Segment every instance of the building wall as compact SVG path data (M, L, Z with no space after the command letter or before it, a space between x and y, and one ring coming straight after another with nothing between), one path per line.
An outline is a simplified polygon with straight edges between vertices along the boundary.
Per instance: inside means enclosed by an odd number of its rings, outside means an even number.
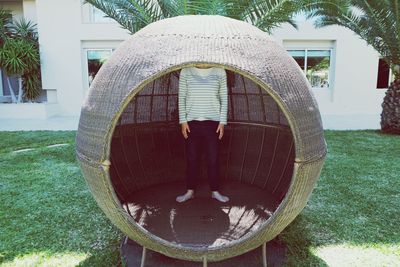
M23 14L26 19L35 22L37 22L36 5L36 1L34 0L23 0L22 7L23 5Z
M129 36L126 31L120 28L118 24L114 23L91 23L87 20L86 9L87 5L82 5L82 0L36 0L40 48L42 60L42 76L43 88L47 90L56 90L59 107L59 114L63 116L74 116L79 115L81 106L87 91L87 67L84 58L84 49L91 46L96 47L116 48L120 42Z

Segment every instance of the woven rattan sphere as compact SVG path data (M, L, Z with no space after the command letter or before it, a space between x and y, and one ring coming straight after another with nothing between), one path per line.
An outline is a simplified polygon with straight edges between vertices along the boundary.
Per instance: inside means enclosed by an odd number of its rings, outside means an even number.
M82 107L76 141L77 158L87 183L97 203L111 221L130 238L147 248L175 258L199 261L203 260L216 261L242 254L261 245L277 236L299 214L306 204L318 178L326 155L326 145L319 110L308 83L300 68L287 52L264 32L245 22L217 15L186 15L161 20L150 24L134 34L120 45L109 60L103 65L91 85L88 96ZM195 237L188 241L178 225L191 225L183 220L187 217L174 217L175 236L171 239L140 223L137 211L128 210L133 203L130 197L149 196L159 186L170 186L174 182L183 180L184 160L180 149L181 143L177 113L177 83L180 68L194 66L198 63L203 63L224 68L233 82L229 88L229 114L225 140L222 146L224 183L233 188L243 184L242 194L232 205L251 207L239 202L252 194L271 196L276 202L273 209L260 221L254 220L254 225L236 235L226 236L226 228L233 225L232 214L221 213L221 206L209 208L224 218L213 229L226 238L210 238L197 245ZM163 204L152 198L153 205ZM243 221L234 224L246 226Z

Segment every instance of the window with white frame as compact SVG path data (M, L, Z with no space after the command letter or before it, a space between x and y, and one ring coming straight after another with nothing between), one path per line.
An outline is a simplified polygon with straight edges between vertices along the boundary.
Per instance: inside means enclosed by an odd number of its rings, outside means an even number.
M16 88L18 88L18 81L17 77L13 76L11 77L7 76L4 70L0 69L0 103L11 102L11 90L13 90L14 94L18 94L18 92L16 92ZM11 85L11 89L10 87L9 85Z
M103 64L109 59L112 54L114 50L115 49L109 48L105 49L86 49L87 62L88 76L88 80L89 86L90 86L97 73Z
M97 23L107 23L112 22L114 21L110 18L108 16L107 18L105 13L99 9L91 5L90 4L89 18L90 22Z
M299 65L304 72L312 87L315 88L330 88L331 70L331 61L332 49L289 49L288 52L295 60Z
M104 12L92 5L87 3L85 3L81 0L82 22L85 23L116 23L113 19L109 18Z

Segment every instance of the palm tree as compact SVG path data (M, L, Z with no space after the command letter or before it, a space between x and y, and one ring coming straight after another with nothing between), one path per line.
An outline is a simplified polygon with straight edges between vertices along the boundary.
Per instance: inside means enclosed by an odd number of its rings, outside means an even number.
M2 9L0 9L0 45L2 45L7 37L9 37L10 30L10 26L12 23L12 16L10 12L6 10Z
M316 0L313 5L307 6L309 12L308 17L316 17L315 26L322 27L332 25L339 25L348 28L374 48L383 58L390 67L394 76L394 80L390 85L387 91L382 105L381 122L381 127L384 132L400 134L400 4L399 0Z
M23 60L24 60L27 66L23 71L21 75L22 86L24 90L24 97L29 100L33 100L39 96L41 92L42 88L41 79L40 58L39 47L38 35L36 27L36 24L23 18L14 21L12 25L12 32L14 39L18 40L22 40L25 45L25 52Z
M39 96L41 88L40 69L40 62L38 38L35 24L22 18L19 20L13 21L10 12L0 8L0 67L4 70L7 75L7 80L10 91L12 102L17 103L21 103L23 95L27 99L32 100ZM17 96L15 94L10 81L11 77L16 77L18 81Z
M183 15L221 15L249 22L264 31L270 33L272 29L283 23L289 23L295 27L296 25L293 18L303 7L304 2L310 1L290 0L255 0L251 1L239 0L145 0L85 0L84 3L89 3L104 12L106 16L113 19L120 24L122 28L126 29L132 34L151 23L165 18Z

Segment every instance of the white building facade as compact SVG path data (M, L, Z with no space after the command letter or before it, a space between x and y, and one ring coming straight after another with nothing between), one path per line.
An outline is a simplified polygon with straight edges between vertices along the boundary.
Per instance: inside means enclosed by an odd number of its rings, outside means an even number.
M46 97L44 103L30 103L18 104L0 103L0 119L47 119L55 116L66 117L79 117L80 108L89 89L89 84L104 61L109 57L122 41L129 37L128 31L121 28L116 22L104 17L100 11L80 0L15 0L0 2L3 8L11 10L15 18L23 16L37 23L41 56L42 82ZM300 65L312 85L312 89L319 104L325 129L379 129L381 106L386 89L377 89L379 54L347 29L335 26L319 29L315 29L309 21L299 21L299 30L285 24L273 32L273 37L284 46ZM0 96L7 94L3 77L0 89Z

